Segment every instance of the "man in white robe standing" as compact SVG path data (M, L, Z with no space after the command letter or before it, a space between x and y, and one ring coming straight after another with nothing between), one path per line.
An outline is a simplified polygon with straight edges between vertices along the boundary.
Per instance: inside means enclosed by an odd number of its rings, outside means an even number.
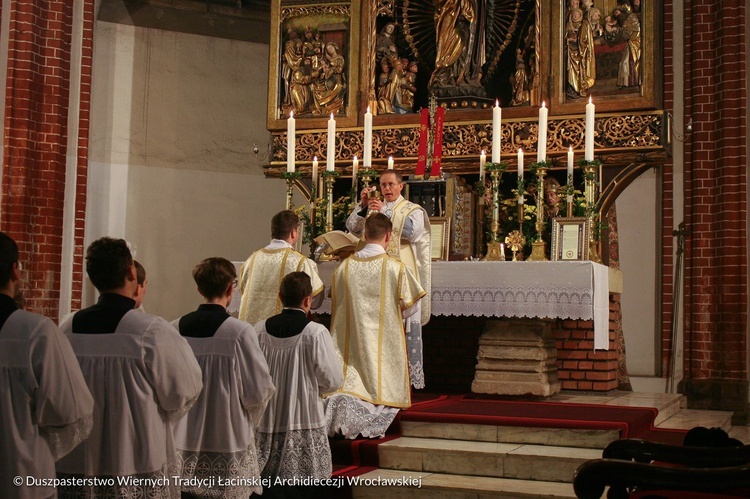
M19 287L21 269L17 243L4 233L0 232L0 490L3 498L36 499L50 498L56 496L55 487L43 486L34 480L50 480L55 478L55 461L70 451L90 434L92 421L93 401L73 351L67 339L49 318L19 309L14 299Z
M93 242L86 251L86 271L91 281L101 294L97 303L72 315L60 328L70 341L95 402L91 436L56 464L59 477L100 479L99 484L87 484L82 487L66 486L59 489L60 497L179 497L179 487L171 477L179 474L177 452L174 444L173 425L186 414L200 394L202 387L201 370L186 340L161 317L134 311L137 282L136 271L129 248L124 240L104 237ZM110 480L114 485L100 484Z
M241 298L238 318L253 325L259 321L280 313L283 307L278 296L281 281L285 275L295 271L303 271L311 277L313 289L313 309L319 308L323 301L324 285L318 274L315 262L294 250L294 246L300 236L299 231L299 216L290 210L283 210L272 217L272 240L267 246L253 253L240 268L239 283Z
M393 230L387 248L388 255L406 264L417 278L427 295L419 303L417 313L408 318L405 325L407 336L410 378L413 387L419 389L425 387L423 361L422 326L428 323L431 313L431 304L430 300L431 290L431 231L429 218L424 208L405 199L401 194L404 186L401 174L393 170L387 170L380 175L380 186L383 199L372 197L366 188L361 191L361 202L348 217L346 224L348 231L359 237L363 235L365 219L369 213L379 212L391 219Z
M329 331L325 326L311 321L308 316L312 299L312 287L310 277L303 272L292 272L282 280L279 294L284 307L281 313L256 324L261 348L266 356L271 374L278 390L271 400L263 416L257 435L259 459L263 467L262 476L269 479L325 479L331 476L332 470L331 452L327 436L322 394L341 388L343 380L341 363L337 356ZM299 497L328 497L324 488L292 487L291 492L296 492ZM269 491L271 497L279 496L273 488Z
M235 266L225 258L213 257L201 261L192 271L199 292L206 300L198 309L172 322L188 341L202 369L204 389L192 409L175 425L175 442L180 455L182 478L192 485L182 486L183 496L200 497L247 498L251 493L261 494L260 471L255 443L255 432L268 401L275 390L264 355L259 346L256 332L252 326L230 316L226 308L231 302L237 281Z
M348 438L355 438L359 435L374 438L382 437L400 409L408 408L411 404L407 346L403 319L414 315L418 309L417 305L426 293L406 265L385 253L391 239L392 223L384 214L374 213L365 222L365 247L342 262L334 272L332 280L332 308L331 329L337 349L343 360L344 386L326 399L326 414L329 436L339 433Z

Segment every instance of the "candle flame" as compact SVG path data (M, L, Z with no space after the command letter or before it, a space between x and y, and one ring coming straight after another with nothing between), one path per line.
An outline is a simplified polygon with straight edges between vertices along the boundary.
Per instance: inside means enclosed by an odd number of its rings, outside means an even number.
M367 106L367 108L366 113L370 113L371 112L370 110L370 106Z
M335 114L331 113L330 118L332 120L334 120L334 115Z
M592 96L590 96L589 99L589 104L593 103L592 102Z
M357 161L357 157L356 154L353 158L354 161Z
M572 146L570 146L569 149L570 152L573 152Z
M542 105L541 107L544 108L545 106L545 100L544 102L543 100Z
M317 161L318 160L317 156L314 156L313 159L313 161Z
M291 110L289 116L291 118L293 118L293 110Z
M499 107L499 99L496 99L496 106L494 107Z

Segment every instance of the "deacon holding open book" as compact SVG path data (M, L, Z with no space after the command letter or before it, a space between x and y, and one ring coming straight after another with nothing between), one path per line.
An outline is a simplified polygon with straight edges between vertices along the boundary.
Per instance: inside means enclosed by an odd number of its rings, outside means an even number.
M359 435L372 438L382 437L398 411L411 406L408 358L403 319L417 313L418 303L426 294L413 273L403 263L385 253L392 237L392 223L385 215L376 213L367 217L364 228L366 245L353 255L343 260L334 272L331 285L332 305L331 331L336 348L342 359L344 383L342 388L327 397L325 410L329 436L339 433L348 438L355 438Z
M423 354L421 326L428 322L431 314L430 300L431 286L431 258L430 247L431 243L429 218L425 210L419 205L406 200L401 194L404 186L401 174L393 170L386 170L380 177L380 186L383 198L370 196L370 190L366 188L361 191L361 203L349 216L346 223L347 229L358 237L362 236L365 220L369 212L380 212L391 220L393 228L387 247L388 255L404 263L414 275L426 293L426 297L419 302L418 312L406 320L405 326L407 338L410 378L412 385L416 388L424 388Z
M291 210L284 210L273 216L271 223L272 240L267 246L254 252L240 268L239 279L241 298L238 318L253 325L260 321L280 313L283 307L278 292L283 277L292 272L301 271L309 275L312 281L313 291L312 309L320 308L324 297L324 285L318 274L316 263L293 249L299 235L299 216Z

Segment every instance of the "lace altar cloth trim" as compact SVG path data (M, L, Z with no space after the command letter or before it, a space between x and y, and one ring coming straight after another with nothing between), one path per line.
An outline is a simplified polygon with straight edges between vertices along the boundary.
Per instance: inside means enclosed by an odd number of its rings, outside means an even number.
M324 479L330 477L332 472L332 459L326 429L322 427L313 429L291 430L286 432L266 433L260 431L256 433L256 440L259 464L263 466L261 476L274 479L278 477L287 479L308 477Z

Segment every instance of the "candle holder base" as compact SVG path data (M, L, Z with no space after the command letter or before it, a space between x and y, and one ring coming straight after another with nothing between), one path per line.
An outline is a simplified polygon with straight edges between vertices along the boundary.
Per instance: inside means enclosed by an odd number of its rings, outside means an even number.
M599 254L598 242L594 241L589 241L589 260L596 263L602 263L602 260Z
M505 261L504 247L498 242L490 242L488 244L487 253L483 260L484 261Z
M531 254L526 261L548 261L545 252L545 245L544 241L533 241L532 244L532 249Z

